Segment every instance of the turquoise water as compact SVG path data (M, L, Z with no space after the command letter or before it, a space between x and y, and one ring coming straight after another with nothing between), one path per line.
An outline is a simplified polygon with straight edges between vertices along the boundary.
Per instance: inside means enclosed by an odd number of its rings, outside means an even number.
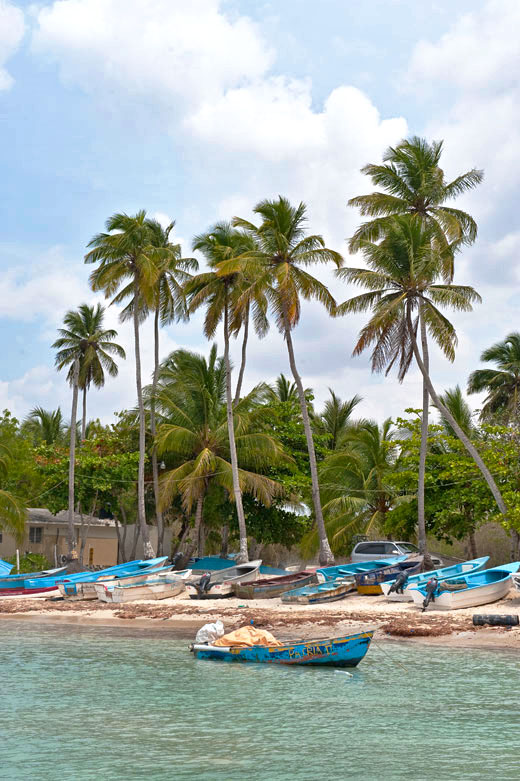
M517 653L430 649L406 645L372 645L364 662L350 676L344 672L196 661L187 650L188 639L161 632L151 636L140 630L28 624L9 620L0 622L0 652L2 683L0 718L0 778L74 781L119 779L242 781L310 781L314 779L411 779L443 781L493 778L502 781L520 778L519 662Z

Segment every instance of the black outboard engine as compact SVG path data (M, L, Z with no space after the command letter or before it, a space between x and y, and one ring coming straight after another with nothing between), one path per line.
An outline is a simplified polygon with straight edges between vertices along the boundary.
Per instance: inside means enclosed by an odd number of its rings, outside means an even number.
M173 565L173 569L176 570L177 568L178 563L184 558L184 554L180 552L177 552L171 559L171 564Z
M211 573L207 572L200 577L199 582L194 584L195 587L199 596L200 597L206 593L209 590L211 578Z
M423 613L430 602L435 602L435 593L438 587L438 580L436 577L432 577L431 579L427 581L425 588L427 593L425 598L423 601Z
M404 594L404 588L406 584L408 579L408 575L406 571L401 571L398 575L390 588L389 593Z

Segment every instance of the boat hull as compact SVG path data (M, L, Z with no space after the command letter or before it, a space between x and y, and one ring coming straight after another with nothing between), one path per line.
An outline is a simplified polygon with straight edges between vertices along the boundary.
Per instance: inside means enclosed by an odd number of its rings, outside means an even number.
M373 634L372 630L349 636L332 639L311 640L304 642L286 644L281 646L223 647L195 644L192 649L196 659L212 660L230 662L278 664L283 665L295 665L343 667L356 667L367 653Z
M149 600L160 600L165 599L179 595L185 591L185 584L182 578L161 583L149 583L126 586L111 586L108 584L99 583L95 584L97 595L100 601L119 604L122 603Z
M232 596L234 584L239 582L246 583L254 581L258 578L258 574L262 560L256 560L242 565L236 565L233 567L218 571L212 572L208 590L201 594L197 589L193 581L187 583L187 590L191 599L216 599Z
M0 589L0 599L21 598L42 598L59 594L59 592L56 586L50 586L42 588L25 588L21 587L17 588Z
M243 580L233 585L233 592L235 596L241 599L270 599L279 597L286 592L316 582L316 574L313 572L302 572L291 575L246 583Z
M415 560L413 561L401 561L388 566L355 575L356 586L359 594L364 595L379 595L383 593L381 584L386 581L393 581L399 574L407 569L413 569L419 567L419 562Z
M73 600L76 599L83 599L82 593L84 584L98 581L102 578L116 575L121 576L137 574L145 574L162 565L166 561L167 556L146 560L136 560L94 572L79 573L68 577L58 584L59 591L64 598Z
M281 596L283 604L302 604L307 605L316 604L320 604L342 600L356 591L354 578L352 577L339 583L329 582L306 587L287 592Z
M348 563L331 567L317 569L316 573L319 581L324 582L338 579L339 578L363 573L382 568L389 565L395 564L400 561L404 561L408 556L403 556L398 557L384 558L380 559L353 563Z
M412 590L416 585L427 582L431 577L444 578L449 578L461 574L466 574L481 570L489 560L488 556L482 557L455 565L423 573L410 577L404 588L402 593L393 592L389 593L394 581L388 581L381 584L381 589L388 601L409 602L413 602Z
M509 564L448 579L444 584L441 582L435 593L433 600L427 605L427 609L445 609L450 610L476 607L498 601L509 594L512 584L512 576L519 568L520 562L513 562ZM411 590L414 603L424 609L423 603L426 596L426 587L422 585ZM457 590L450 590L450 586Z

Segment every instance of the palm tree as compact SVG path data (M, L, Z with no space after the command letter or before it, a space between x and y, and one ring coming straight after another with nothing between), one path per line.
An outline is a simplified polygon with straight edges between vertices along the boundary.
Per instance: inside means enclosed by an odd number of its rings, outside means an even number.
M477 434L477 430L473 422L473 412L465 399L458 384L455 388L446 390L440 397L442 403L449 411L465 434L471 439L475 439ZM464 516L467 526L472 528L468 535L468 546L471 558L476 558L478 555L475 535L476 523L474 517L474 511L473 507L463 502L459 510ZM456 435L448 421L441 416L441 421L444 429L448 436L453 437Z
M465 212L446 205L446 203L480 184L483 179L483 170L472 169L447 183L440 163L443 141L428 142L418 137L402 140L396 147L389 147L383 157L384 164L368 164L360 171L370 177L374 185L384 190L351 198L347 204L359 208L362 215L374 218L359 227L348 243L351 253L361 248L363 241L376 242L384 236L394 216L408 214L417 215L431 231L432 240L446 250L443 259L443 271L448 282L453 277L453 259L455 251L463 244L473 244L477 235L477 225L471 216Z
M328 437L327 447L332 450L336 450L340 448L344 437L352 427L351 417L356 406L362 401L362 397L357 394L343 402L330 387L329 390L331 398L326 401L323 412L318 416L314 420L315 429Z
M497 369L478 369L471 373L468 382L468 394L488 392L480 416L484 419L503 414L508 421L512 418L518 419L520 407L520 332L511 332L502 342L498 342L485 350L481 355L481 361L497 364Z
M502 512L507 512L504 502L491 474L474 446L436 393L428 371L428 334L433 338L448 359L453 362L457 340L454 327L437 308L448 306L459 311L471 311L473 302L480 301L480 297L472 287L437 283L442 271L444 250L434 243L434 229L412 215L394 217L385 239L378 243L367 241L362 244L362 250L369 269L342 269L336 273L345 280L366 288L368 292L350 299L338 307L338 314L371 310L372 316L361 332L354 350L355 356L373 344L372 371L388 371L399 360L399 379L403 378L414 356L424 379L428 393L438 410L451 426L477 464ZM419 548L423 553L426 548L424 508L419 508L418 533ZM424 361L417 343L417 333L420 328Z
M230 336L232 332L237 333L243 321L242 314L246 314L248 320L251 306L253 306L254 323L258 334L263 337L267 329L264 300L261 293L247 300L245 310L238 310L233 306L237 296L244 288L244 280L242 274L235 272L221 275L216 272L220 262L235 258L255 248L248 235L233 228L230 223L221 222L213 226L209 231L194 238L193 249L201 251L210 265L211 271L200 274L186 285L190 312L195 312L202 304L207 306L204 327L204 333L208 339L213 338L218 325L222 321L224 336L224 359L226 378L226 398L228 431L233 478L233 490L240 534L240 548L238 560L242 563L248 560L247 532L240 485L235 438L231 384L231 366L229 354ZM235 409L239 399L235 399Z
M67 380L72 383L75 357L80 359L79 387L83 392L81 439L84 440L86 436L87 414L87 392L92 384L99 389L105 385L105 370L112 378L118 375L118 367L112 356L116 356L124 360L126 356L124 349L113 341L117 336L117 330L103 328L104 313L105 309L99 303L96 307L82 304L77 311L69 310L64 317L65 328L58 329L59 337L51 346L59 351L56 356L56 364L58 371L69 365Z
M25 532L26 508L21 500L10 492L0 487L0 528L4 528L12 534L15 538L17 543L22 544ZM0 444L0 484L8 475L9 465L11 458L9 451L4 445Z
M344 552L355 533L366 533L375 528L382 529L388 512L399 502L406 499L397 495L388 480L395 470L396 446L393 441L396 435L391 419L386 419L380 427L375 421L365 420L356 425L352 425L344 434L340 447L324 459L319 468L321 492L326 527L333 549L336 553ZM303 544L304 555L311 555L317 543L315 532L306 537Z
M65 429L65 425L60 407L55 410L46 410L39 405L30 411L22 426L22 431L30 436L35 443L43 442L47 445L51 445L59 443L63 440Z
M307 271L306 267L318 263L332 263L337 267L342 266L343 260L340 254L326 247L321 235L306 235L306 205L302 202L294 208L287 199L280 196L277 200L264 200L257 204L253 211L263 220L258 226L244 219L234 218L233 224L249 233L255 241L256 249L246 253L237 260L222 261L219 265L218 275L225 275L241 270L249 281L245 292L239 297L237 305L243 307L252 296L264 294L271 308L278 328L284 336L287 346L290 366L298 392L310 463L313 505L320 542L320 562L323 566L332 563L334 559L326 533L321 506L315 449L306 398L301 378L297 369L291 332L299 322L301 309L301 298L306 300L317 299L331 313L335 310L336 302L327 287Z
M190 271L198 270L198 262L193 258L183 258L181 244L173 244L170 240L170 234L175 225L174 221L165 228L156 220L150 219L146 221L150 233L149 238L152 248L149 253L156 263L157 274L154 286L151 307L142 298L138 305L140 320L146 319L150 307L154 312L154 369L150 397L150 434L155 440L156 430L155 395L157 386L160 362L160 328L173 322L186 319L187 315L184 286L191 278ZM162 555L164 539L164 524L159 499L159 481L157 453L153 447L151 454L152 464L152 474L158 537L157 555ZM118 304L130 297L130 301L121 313L121 320L133 319L134 301L134 287L132 281L113 299Z
M227 413L227 373L224 358L217 358L216 345L211 348L208 362L203 356L183 350L177 350L168 357L160 374L157 399L157 408L161 423L158 427L157 440L158 452L174 464L161 478L161 505L166 508L176 496L180 495L185 512L189 514L195 509L195 521L190 556L198 540L203 518L204 501L211 484L221 486L232 501L235 489ZM273 437L258 428L258 419L251 412L261 395L261 391L256 389L239 401L234 410L236 425L235 445L240 465L238 470L240 490L249 492L268 507L273 499L284 494L282 486L254 470L265 468L287 459L280 446Z
M266 388L266 400L269 401L285 402L294 400L298 400L298 392L296 384L292 382L282 373L276 378L274 385L268 385ZM305 394L308 398L312 393L310 389L305 389Z
M106 231L93 237L88 246L92 248L85 257L85 263L99 263L90 276L90 283L93 290L102 290L107 298L113 297L122 286L132 283L135 301L141 302L149 308L153 307L155 286L158 274L158 268L151 240L149 222L146 218L146 212L142 209L134 216L123 214L115 214L106 221ZM145 557L153 557L154 553L146 523L144 474L146 445L145 418L142 389L140 342L140 306L134 306L133 313L136 382L139 417L139 449L137 514L142 536Z

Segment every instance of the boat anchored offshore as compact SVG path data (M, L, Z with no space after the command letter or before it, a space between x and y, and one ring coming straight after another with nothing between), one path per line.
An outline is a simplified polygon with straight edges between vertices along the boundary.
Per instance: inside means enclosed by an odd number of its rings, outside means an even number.
M278 645L226 646L219 646L207 644L193 644L190 649L198 659L232 662L263 663L285 665L302 665L344 667L356 667L366 654L373 636L373 631L367 631L352 635L337 638L284 642Z
M432 578L424 584L416 585L410 592L415 604L425 609L429 607L436 609L458 609L479 606L500 600L509 593L512 585L512 574L517 572L520 566L518 561L497 567L454 577L442 581Z
M209 599L227 597L233 593L233 585L238 582L245 583L253 581L257 579L262 560L255 560L243 564L203 574L201 578L196 580L190 580L187 584L187 588L190 598L195 599Z
M380 585L382 591L389 601L413 601L411 593L411 589L419 585L424 585L427 581L433 577L442 580L462 574L468 574L482 569L490 558L486 556L439 569L426 572L409 575L404 571L398 575L396 579L389 581L382 582Z

